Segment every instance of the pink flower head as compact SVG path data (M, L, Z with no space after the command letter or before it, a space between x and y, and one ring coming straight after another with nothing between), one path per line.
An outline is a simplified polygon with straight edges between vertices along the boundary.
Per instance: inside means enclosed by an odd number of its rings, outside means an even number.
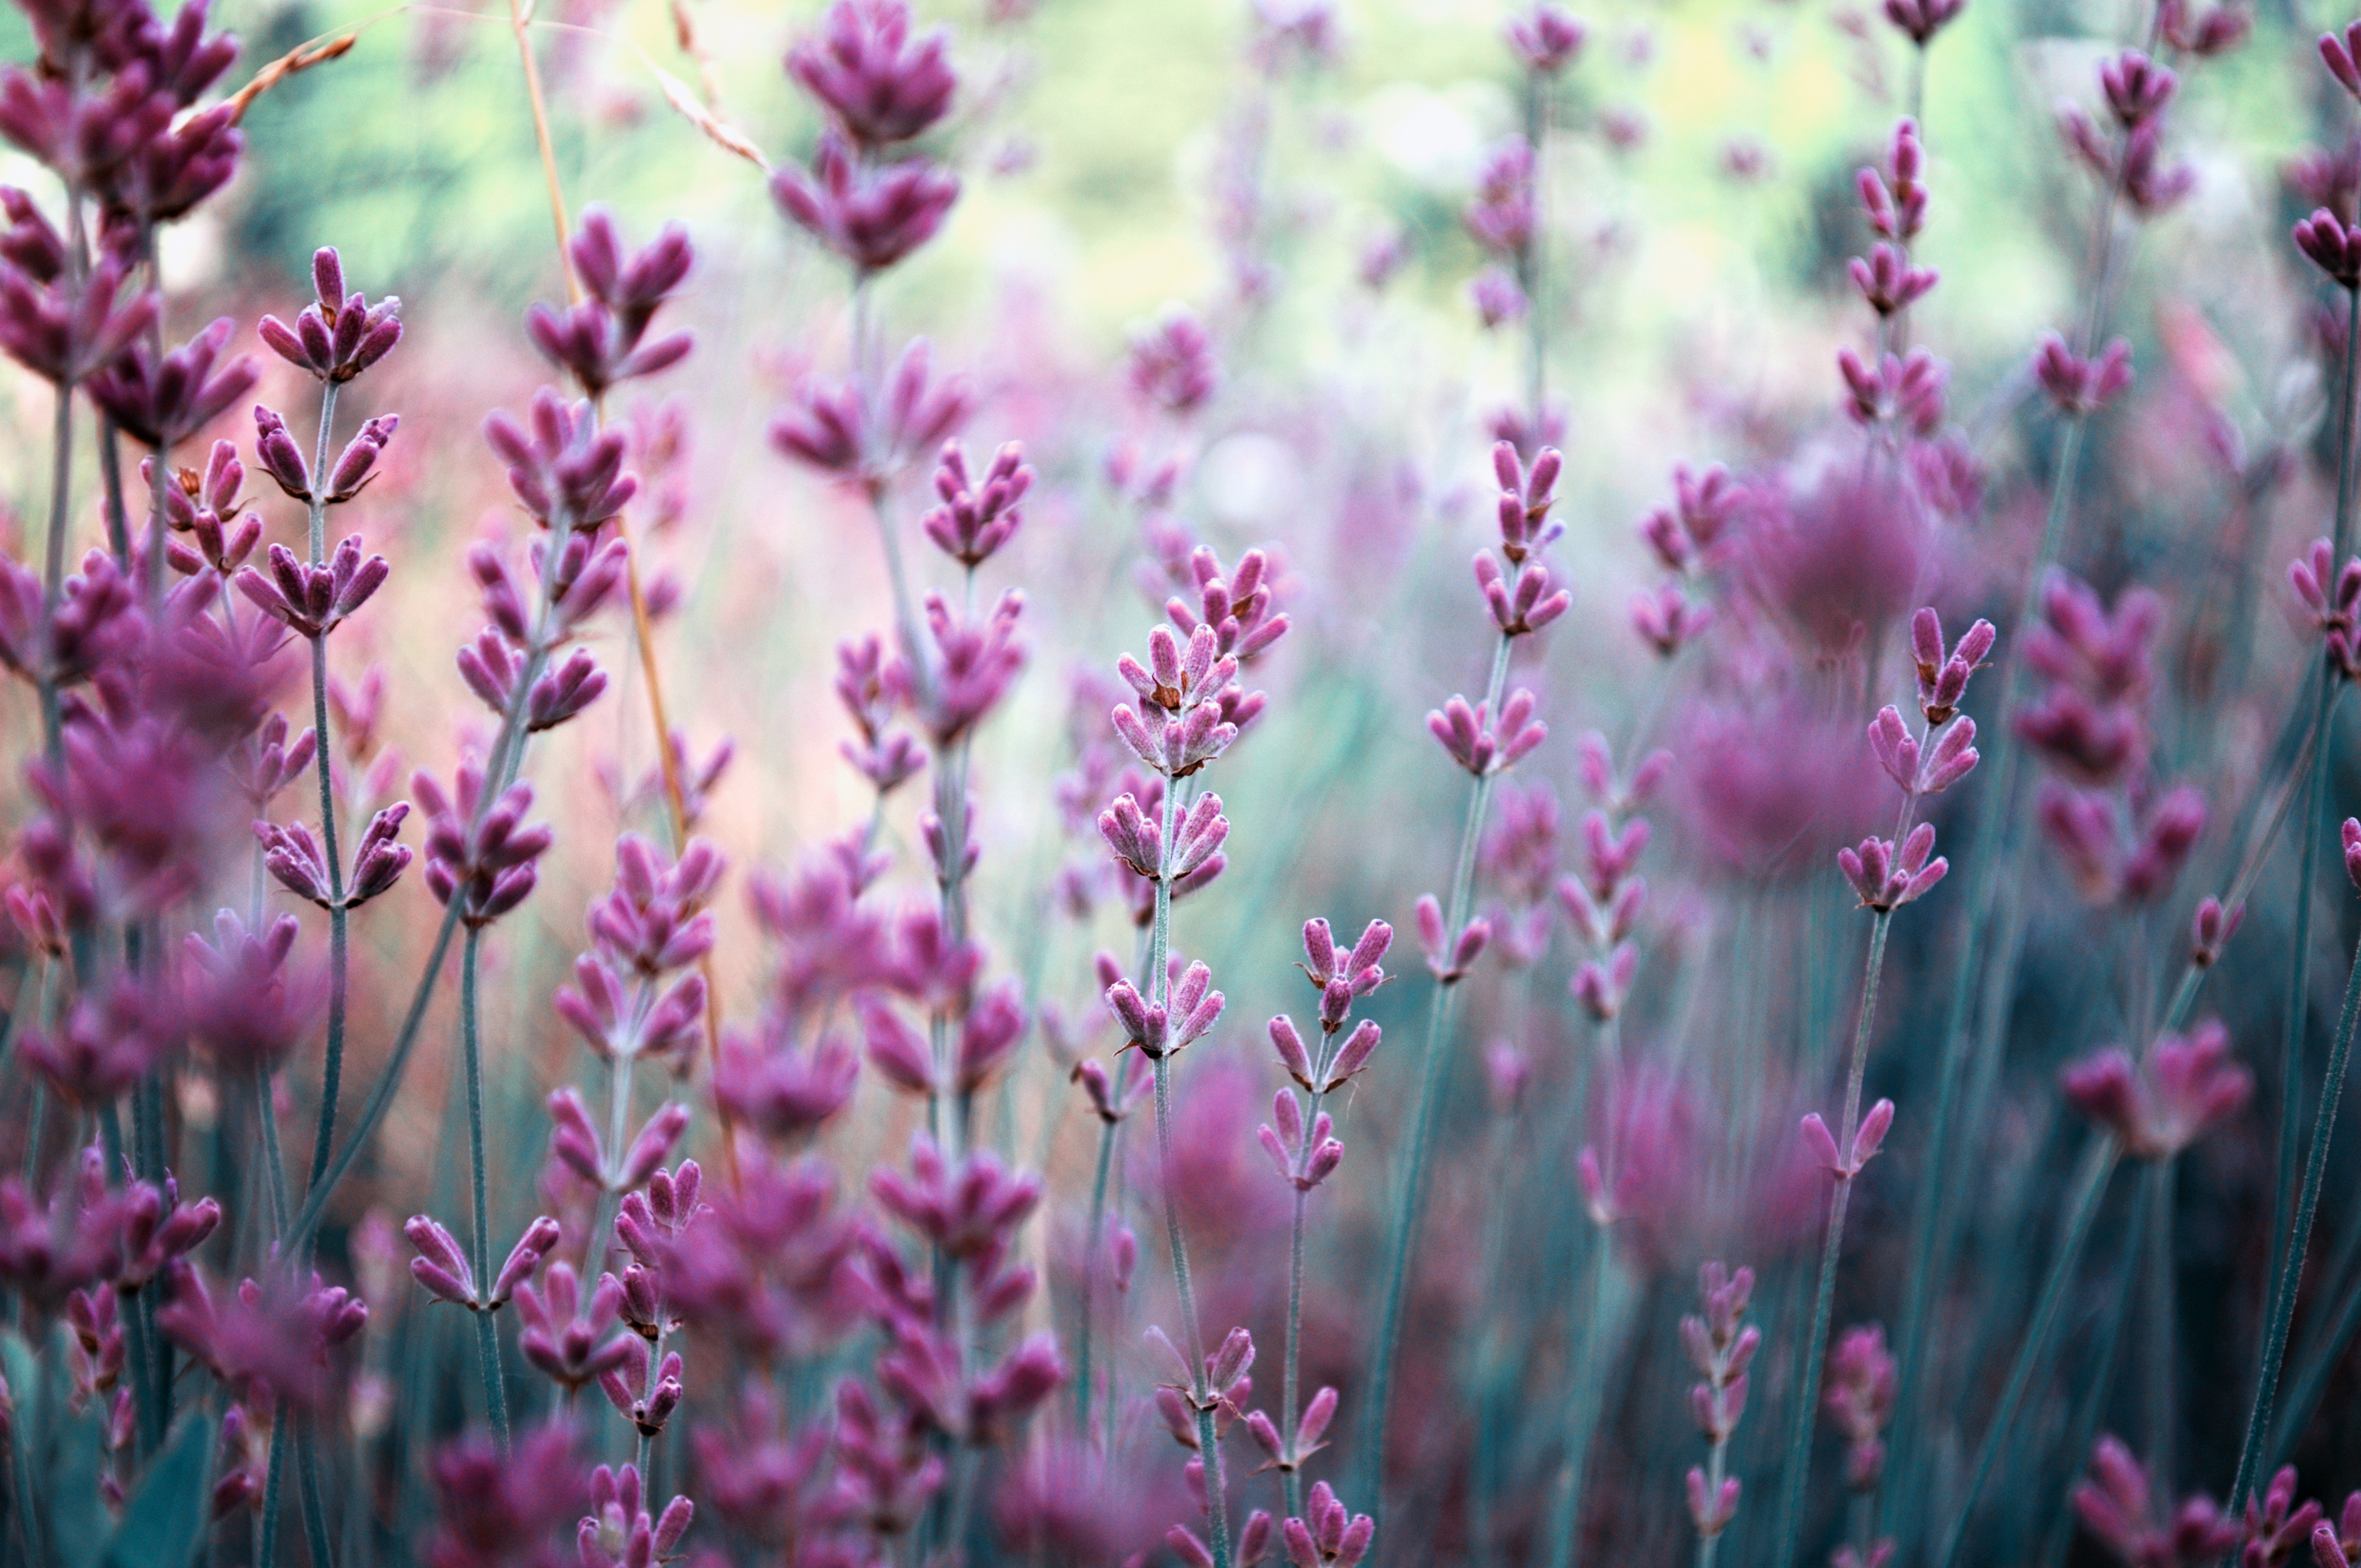
M1636 591L1631 598L1631 620L1634 632L1661 657L1670 659L1709 630L1714 622L1713 606L1686 593L1679 584L1667 582L1653 591Z
M1533 750L1547 737L1547 725L1532 716L1537 702L1530 691L1520 687L1503 702L1496 723L1484 703L1470 708L1463 696L1454 695L1440 711L1430 711L1427 728L1455 762L1478 778L1508 770Z
M572 270L586 297L564 309L535 303L527 313L528 334L544 355L571 374L585 392L596 399L620 381L657 374L684 359L693 347L693 334L681 331L649 340L646 333L657 310L675 294L694 262L686 230L677 224L667 225L644 249L628 255L611 214L602 205L587 208L567 250Z
M1870 743L1882 766L1906 795L1932 795L1943 791L1972 771L1981 757L1972 744L1976 732L1973 719L1963 718L1942 728L1931 744L1923 748L1895 707L1890 705L1880 711L1868 729Z
M528 1282L516 1287L515 1299L523 1325L519 1336L519 1350L530 1365L567 1389L577 1389L623 1364L629 1354L623 1332L605 1338L610 1330L618 1330L624 1288L613 1274L602 1274L585 1301L578 1275L569 1263L550 1265L539 1288Z
M1841 464L1791 498L1765 498L1746 540L1746 580L1754 598L1774 613L1806 651L1820 658L1839 657L1876 641L1884 629L1909 610L1927 543L1927 521L1923 508L1887 464Z
M334 247L323 247L314 254L313 268L315 301L302 309L292 326L268 313L258 322L258 336L284 361L326 383L348 381L368 370L399 344L402 332L400 298L389 295L372 306L359 291L346 295L339 255Z
M888 1166L872 1174L871 1190L881 1206L955 1258L973 1257L1005 1245L1038 1203L1042 1190L1038 1178L1010 1173L989 1149L972 1149L954 1170L933 1141L921 1135L913 1139L908 1177Z
M57 606L44 617L44 587L38 574L11 561L0 562L0 665L37 682L44 679L60 687L81 683L145 642L147 627L134 583L107 551L94 549L86 554L78 571L63 579Z
M429 1457L427 1467L439 1501L437 1528L425 1547L425 1560L431 1568L499 1568L502 1565L555 1562L552 1536L580 1513L585 1477L576 1459L574 1431L560 1421L521 1433L511 1449L501 1446L487 1432L472 1433L443 1445Z
M512 784L496 801L483 802L484 780L479 765L463 762L456 776L456 793L448 796L432 775L423 771L412 776L412 790L428 819L425 880L438 902L447 905L456 894L462 901L462 916L472 927L486 925L520 905L536 884L535 862L554 841L554 832L545 825L524 826L522 819L533 805L533 786L523 782Z
M1954 645L1946 645L1939 616L1932 607L1922 607L1915 614L1910 630L1921 715L1929 726L1948 725L1956 713L1974 670L1982 666L1996 641L1997 632L1989 620L1977 620Z
M1882 319L1904 312L1933 290L1940 280L1937 269L1914 265L1904 251L1894 245L1880 242L1872 247L1868 258L1853 258L1849 265L1850 276L1866 302Z
M1286 1555L1292 1568L1356 1568L1368 1551L1376 1527L1368 1514L1351 1515L1325 1481L1314 1482L1307 1500L1307 1518L1285 1519L1280 1531Z
M193 434L250 391L259 378L259 364L252 356L242 356L215 369L215 362L236 331L236 323L226 316L214 321L189 343L159 358L145 341L135 341L86 383L89 396L127 433L151 447L168 448Z
M486 418L483 429L486 442L508 466L508 481L520 504L545 528L561 532L593 532L622 510L637 493L638 480L621 471L629 443L622 429L600 425L588 401L572 407L547 387L536 390L523 427L500 411ZM522 629L511 632L522 641Z
M390 294L372 305L363 292L345 293L345 264L332 245L312 253L312 304L304 304L292 327L277 316L264 316L255 325L255 335L289 364L327 382L346 382L381 360L401 341L401 300Z
M2237 1546L2241 1534L2237 1525L2202 1495L2187 1499L2168 1523L2158 1524L2150 1484L2145 1469L2118 1439L2103 1434L2092 1456L2090 1476L2074 1487L2070 1500L2084 1527L2130 1568L2191 1568L2213 1562Z
M1477 242L1492 254L1507 258L1520 258L1531 247L1540 216L1534 184L1536 161L1532 145L1520 137L1510 137L1489 148L1478 176L1477 196L1463 209L1463 221Z
M939 27L913 39L909 6L901 0L835 0L823 17L820 33L796 43L786 59L787 72L828 111L836 125L856 144L873 148L911 139L923 134L948 112L957 79L946 58L950 36Z
M284 544L271 544L267 556L270 569L268 576L251 566L241 567L235 579L241 592L259 609L302 637L315 639L325 635L360 608L390 576L390 565L381 554L362 559L362 536L356 534L344 539L325 564L306 564Z
M1929 195L1923 182L1924 155L1916 122L1906 116L1896 122L1886 174L1867 167L1857 171L1856 183L1865 214L1873 232L1884 239L1905 246L1916 237L1924 226Z
M1886 812L1885 783L1855 719L1834 718L1789 695L1697 707L1686 718L1676 747L1684 816L1714 860L1737 875L1793 875L1821 867L1837 846L1865 831Z
M191 1035L208 1047L216 1064L245 1075L260 1067L274 1067L310 1035L326 998L325 976L307 964L289 962L298 932L294 916L286 916L254 932L233 912L224 908L216 913L213 943L192 931L184 938L183 954L190 961L183 986L184 1022Z
M1169 306L1152 325L1132 334L1126 373L1132 393L1143 401L1174 415L1191 414L1212 398L1219 384L1220 373L1210 334L1199 319L1183 306Z
M582 1568L641 1568L653 1563L670 1563L680 1555L677 1549L693 1519L694 1506L686 1497L675 1496L652 1519L638 1467L627 1464L618 1473L603 1464L593 1470L589 1483L591 1513L577 1522L577 1543Z
M2227 1030L2216 1020L2207 1020L2188 1036L2160 1036L2143 1067L2114 1047L2067 1069L2061 1079L2062 1091L2078 1111L2108 1127L2136 1158L2169 1158L2189 1146L2213 1126L2237 1113L2252 1091L2252 1074L2230 1059Z
M1896 1363L1887 1348L1883 1326L1875 1323L1847 1329L1829 1355L1824 1405L1845 1436L1848 1444L1847 1481L1857 1491L1875 1489L1881 1477L1885 1450L1881 1436L1891 1415L1897 1390Z
M1703 1171L1698 1161L1703 1131L1692 1090L1680 1077L1659 1067L1645 1064L1615 1074L1599 1098L1597 1136L1578 1154L1576 1177L1591 1218L1598 1226L1614 1226L1622 1244L1647 1267L1661 1266L1672 1257L1674 1243L1694 1219L1693 1208Z
M1849 346L1839 350L1838 366L1847 391L1846 413L1858 424L1875 427L1902 427L1923 440L1940 432L1947 415L1945 390L1949 372L1947 366L1924 348L1911 349L1906 356L1885 355L1866 362Z
M2246 1545L2241 1554L2242 1568L2269 1568L2288 1562L2315 1537L2325 1510L2316 1500L2296 1505L2297 1471L2290 1464L2276 1473L2267 1487L2248 1497L2244 1519Z
M1540 76L1557 76L1577 58L1587 37L1583 24L1554 0L1537 0L1529 11L1511 17L1503 29L1510 47L1527 71Z
M9 204L9 265L0 266L0 348L30 372L58 386L72 386L135 348L158 323L161 297L153 291L130 288L135 264L125 247L104 247L79 291L66 281L63 241L18 192ZM0 124L5 124L14 107L6 90L30 78L16 71L0 88ZM118 372L123 401L138 401L146 381ZM35 267L22 264L28 249L43 253ZM60 95L68 90L61 80L51 85Z
M1964 12L1967 0L1884 0L1883 9L1888 21L1922 49L1944 27Z
M961 192L959 176L923 156L875 164L862 162L833 126L823 133L811 172L784 163L772 174L771 190L774 201L788 217L865 275L894 266L933 238Z
M2348 559L2341 570L2335 567L2330 541L2316 540L2309 552L2290 564L2290 583L2313 624L2323 632L2328 655L2334 668L2350 679L2361 671L2361 637L2356 637L2356 623L2361 623L2361 559Z
M1468 284L1468 298L1482 326L1488 331L1522 320L1529 308L1529 299L1512 273L1497 264L1481 269Z
M2076 355L2058 334L2046 334L2037 351L2034 362L2035 378L2059 412L2079 419L2095 413L2133 383L2129 342L2115 338L2094 358L2086 359Z
M849 1103L859 1065L851 1047L835 1036L824 1036L805 1051L766 1027L758 1038L736 1032L725 1034L713 1081L715 1097L734 1122L788 1145L813 1133Z
M2361 21L2347 26L2342 35L2333 31L2320 36L2318 49L2323 62L2335 80L2357 99L2361 99L2361 65L2356 65L2361 59Z
M1242 553L1234 570L1225 573L1217 553L1202 544L1190 553L1187 568L1198 598L1194 608L1178 595L1166 599L1166 614L1180 633L1193 640L1200 623L1213 629L1216 654L1235 659L1241 670L1250 665L1285 635L1290 624L1289 615L1276 609L1274 571L1266 551L1257 548ZM1246 720L1226 710L1224 714L1244 727Z
M324 1287L315 1274L305 1282L277 1279L267 1288L249 1277L227 1299L216 1300L195 1267L181 1260L168 1268L170 1300L156 1312L156 1328L248 1400L275 1397L316 1412L332 1403L338 1386L327 1365L332 1352L355 1337L366 1324L369 1310L365 1302L344 1288Z
M1023 522L1019 504L1034 482L1035 471L1025 464L1022 444L1012 441L998 449L980 479L970 477L964 449L954 440L943 444L933 483L940 503L921 520L921 527L937 547L972 571L1010 541Z
M2100 64L2099 72L2102 92L2115 120L2126 129L2137 127L2161 113L2177 90L2178 80L2174 72L2136 49L2128 49Z
M1891 839L1864 839L1857 849L1839 849L1837 859L1843 872L1860 897L1861 906L1884 915L1920 897L1942 879L1949 870L1946 857L1929 859L1936 837L1932 823L1921 823L1911 831L1898 850Z
M1210 989L1210 970L1201 962L1191 962L1171 983L1167 1002L1149 1003L1128 979L1116 979L1104 992L1107 1007L1124 1031L1128 1043L1152 1060L1175 1053L1210 1032L1225 1004L1224 993Z
M1741 1267L1733 1274L1717 1260L1701 1265L1699 1292L1703 1313L1681 1319L1680 1336L1692 1365L1705 1379L1690 1390L1691 1410L1703 1435L1714 1445L1725 1444L1740 1422L1747 1401L1750 1364L1762 1341L1760 1330L1743 1321L1755 1278L1752 1268ZM1721 1497L1705 1497L1700 1472L1690 1485L1693 1516L1700 1533L1709 1537L1725 1529L1735 1508L1736 1493L1726 1488Z
M2242 42L2253 28L2252 12L2235 4L2223 4L2198 9L2188 0L2162 0L2158 14L2158 29L2161 38L2174 49L2198 59L2209 59L2225 53Z

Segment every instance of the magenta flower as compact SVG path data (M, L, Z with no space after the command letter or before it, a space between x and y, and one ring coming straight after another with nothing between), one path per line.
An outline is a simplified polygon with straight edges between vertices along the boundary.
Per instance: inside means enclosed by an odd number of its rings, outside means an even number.
M455 894L462 899L463 918L473 927L487 925L515 907L532 892L536 881L535 862L554 841L555 834L546 825L523 826L522 819L533 802L532 784L519 781L489 805L481 800L485 782L479 764L463 762L456 775L456 795L447 796L431 774L422 771L413 776L412 788L428 820L424 878L438 903L448 905Z
M1543 76L1558 75L1577 58L1586 39L1586 28L1571 13L1553 0L1538 0L1528 12L1511 17L1503 29L1511 49L1528 71Z
M1840 849L1837 854L1840 869L1860 897L1861 906L1883 915L1916 900L1942 880L1949 868L1947 857L1929 858L1935 842L1935 828L1931 823L1921 823L1910 832L1898 850L1891 839L1864 839L1857 849Z
M214 321L189 343L159 358L144 342L134 341L87 382L88 394L127 433L153 447L169 448L197 431L247 394L259 378L259 365L251 356L241 356L215 369L215 362L236 330L235 321L225 317Z
M933 484L941 503L921 518L921 528L937 547L972 571L1013 538L1023 521L1019 504L1034 482L1035 471L1025 464L1022 444L1012 441L998 449L980 480L970 477L963 449L955 440L944 444Z
M331 1353L355 1337L366 1324L369 1309L361 1299L340 1288L324 1287L315 1273L306 1283L275 1279L268 1288L248 1277L227 1300L216 1300L198 1270L185 1262L174 1262L167 1271L170 1299L156 1312L157 1329L249 1401L279 1398L316 1412L333 1404L341 1387L328 1367Z
M439 1501L438 1527L424 1549L429 1568L512 1568L518 1564L555 1561L550 1539L565 1523L579 1515L584 1490L583 1473L575 1458L575 1438L568 1425L553 1422L520 1435L512 1449L504 1449L488 1433L473 1433L441 1446L428 1458L428 1470Z
M362 536L355 533L341 541L326 564L306 564L285 545L273 543L267 554L270 570L268 576L249 565L240 569L235 580L241 593L258 608L307 640L325 636L365 604L390 575L390 565L381 555L362 556Z
M961 183L956 174L922 157L882 164L862 164L833 127L823 134L810 174L791 165L782 165L773 173L770 192L784 214L863 273L873 273L895 265L931 239L960 194Z
M100 255L89 278L78 291L65 285L62 241L22 201L21 192L7 203L11 225L0 251L0 348L29 371L60 387L75 385L129 352L153 326L160 312L160 298L152 291L129 291L133 263L112 247ZM21 73L12 71L0 81L0 126L5 126ZM135 400L145 382L134 382L121 389L127 400Z
M292 326L268 313L258 322L258 334L281 359L325 382L346 382L369 369L399 343L402 333L400 298L390 295L372 307L359 291L346 296L340 258L335 247L322 247L312 260L316 300L301 312Z
M2238 1112L2252 1092L2252 1074L2230 1059L2227 1030L2216 1020L2207 1020L2187 1037L2167 1035L2158 1038L2145 1065L2136 1065L2122 1049L2111 1047L2067 1069L2060 1080L2064 1093L2078 1111L2108 1127L2136 1158L2168 1159L2189 1146L2213 1126Z
M1290 1563L1296 1568L1355 1568L1369 1549L1375 1527L1368 1514L1350 1515L1325 1481L1314 1482L1307 1500L1308 1518L1285 1519L1281 1527L1281 1539Z
M1924 157L1916 122L1905 116L1895 124L1886 174L1867 167L1857 171L1856 181L1864 214L1873 232L1884 239L1905 246L1923 230L1929 196L1923 182Z
M2167 1523L2158 1525L2148 1475L2127 1448L2112 1435L2103 1435L2092 1457L2090 1477L2077 1484L2070 1497L2074 1508L2085 1528L2130 1568L2191 1568L2213 1562L2237 1546L2242 1532L2208 1497L2198 1496L2186 1500Z
M1933 290L1939 280L1939 273L1934 269L1916 266L1895 246L1881 242L1872 247L1868 258L1853 258L1849 264L1850 274L1859 291L1880 317L1889 317L1907 309Z
M1512 259L1521 257L1531 247L1539 220L1539 205L1533 184L1536 162L1532 147L1521 137L1510 137L1488 148L1477 178L1477 193L1462 211L1463 223L1478 244L1496 256Z
M1923 48L1944 27L1964 12L1967 0L1884 0L1884 13L1888 20L1916 45Z
M675 295L694 261L686 231L678 224L667 225L643 250L627 256L610 213L596 204L586 210L567 249L573 271L586 297L563 310L537 302L527 311L528 334L544 355L571 374L585 392L595 399L619 381L657 374L684 359L693 347L693 334L680 331L649 341L645 334L656 311Z
M2071 417L2087 417L2103 407L2134 382L2129 344L2122 338L2114 339L2095 358L2086 359L2075 355L2055 333L2045 335L2037 351L2034 363L2035 378L2058 411Z
M766 1026L759 1038L740 1032L725 1033L713 1080L715 1097L736 1125L746 1126L775 1141L790 1144L811 1134L849 1103L858 1069L857 1057L844 1041L833 1036L823 1036L807 1050L799 1049Z
M1170 413L1185 416L1202 407L1218 389L1220 373L1210 334L1193 313L1178 305L1168 307L1152 326L1132 334L1126 367L1127 381L1134 394L1141 400Z
M1872 1491L1880 1484L1885 1451L1882 1434L1892 1415L1898 1385L1895 1361L1886 1349L1883 1327L1875 1323L1847 1329L1829 1355L1823 1404L1847 1439L1847 1484L1857 1491Z
M939 27L913 39L909 7L900 0L835 0L823 17L820 33L797 42L787 56L786 70L827 110L844 134L857 144L872 148L915 138L931 127L949 109L957 79L947 60L948 33Z
M529 410L528 427L521 427L503 412L494 411L482 426L487 442L508 466L508 480L520 503L546 528L560 532L594 530L621 510L638 491L637 480L620 470L628 444L622 430L600 426L588 403L570 407L553 390L544 387L536 391ZM522 641L520 629L511 634Z

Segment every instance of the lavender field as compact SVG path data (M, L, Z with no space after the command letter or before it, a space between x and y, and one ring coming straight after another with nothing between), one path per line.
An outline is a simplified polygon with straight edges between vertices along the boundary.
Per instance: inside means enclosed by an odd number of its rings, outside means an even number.
M1538 0L507 1L500 6L11 0L0 49L0 1563L60 1568L963 1568L2318 1566L2361 1560L2361 1138L2344 1094L2361 992L2361 571L2354 533L2361 326L2361 20L2276 0Z

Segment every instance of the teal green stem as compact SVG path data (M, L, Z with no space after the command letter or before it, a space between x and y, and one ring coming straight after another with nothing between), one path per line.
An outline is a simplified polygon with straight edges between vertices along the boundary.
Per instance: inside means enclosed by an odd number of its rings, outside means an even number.
M2091 1355L2092 1376L2072 1419L2063 1453L2068 1467L2079 1467L2092 1448L2117 1365L2123 1332L2135 1299L2142 1216L2135 1211L2113 1299L2101 1326L2099 1340ZM2041 1568L2059 1568L2070 1547L2074 1531L2074 1519L2068 1490L2057 1487L2053 1521L2044 1544ZM2138 1205L2151 1210L2160 1188L2156 1174L2171 1163L2167 1159L2151 1168L2150 1179L2141 1184Z
M2064 1237L2042 1285L2031 1321L2022 1340L1968 1484L1936 1560L1937 1568L1954 1568L1978 1497L1988 1479L2018 1408L2045 1354L2048 1340L2122 1148L2112 1134L2101 1135L2087 1156Z
M1916 1506L1920 1476L1918 1437L1930 1414L1920 1386L1927 1375L1927 1333L1937 1292L1949 1268L1956 1240L1958 1190L1966 1175L1954 1146L1960 1133L1959 1112L1979 981L1994 960L1984 949L1997 894L2012 878L2019 838L2011 837L2011 828L2023 757L2013 724L1990 726L1994 738L1987 761L1991 771L1965 861L1969 881L1960 945L1947 1003L1925 1171L1913 1204L1914 1244L1897 1345L1895 1452L1890 1468L1899 1484L1885 1488L1886 1534L1903 1534L1894 1511ZM2060 552L2083 440L2083 421L2070 417L2066 424L2041 543L2015 625L2019 633L2037 618L2044 577ZM2000 712L2014 712L2024 696L2024 667L2012 650ZM1999 964L2012 968L2014 954L2001 954Z
M1359 1491L1378 1527L1383 1523L1386 1434L1390 1392L1411 1256L1423 1207L1427 1168L1447 1076L1457 982L1441 980L1432 995L1408 1158L1393 1196L1384 1288L1360 1460ZM1487 773L1475 780L1455 861L1445 939L1452 942L1467 922L1473 900L1477 853L1496 775ZM1487 713L1499 712L1513 640L1504 634L1497 643L1487 688Z
M345 904L332 769L333 748L327 692L326 632L311 638L311 667L314 721L315 767L324 852L329 876L331 943L329 1004L319 1113L308 1184L317 1188L330 1160L340 1092L348 993L348 912ZM324 518L331 449L339 383L333 379L324 382L308 503L308 557L314 566L324 561Z
M493 1278L485 1150L478 996L481 928L470 925L464 941L461 970L461 1014L467 1094L472 1188L472 1266L480 1289L489 1290ZM503 1451L511 1439L497 1329L490 1310L475 1312L478 1356L488 1419Z
M1776 1562L1784 1568L1795 1562L1807 1484L1824 1359L1850 1199L1857 1172L1836 1173L1816 1287L1811 1329L1803 1347L1801 1385L1791 1414L1786 1455L1783 1467ZM1866 964L1862 1001L1850 1056L1838 1155L1850 1163L1858 1129L1861 1101L1892 913L1883 908L1874 914Z
M1607 1300L1612 1268L1613 1233L1608 1226L1594 1228L1587 1310L1569 1310L1568 1365L1573 1376L1560 1472L1551 1526L1551 1563L1554 1568L1567 1568L1576 1562L1580 1536L1581 1507L1588 1449L1598 1426L1601 1398L1600 1365L1603 1352Z
M1075 1415L1077 1441L1089 1442L1091 1397L1093 1392L1092 1362L1094 1328L1094 1285L1102 1261L1107 1191L1117 1123L1102 1121L1079 1290L1079 1320L1075 1394ZM1112 1443L1113 1432L1104 1433L1106 1442Z
M284 1461L288 1443L287 1429L291 1418L283 1399L275 1403L258 1552L258 1568L275 1568L283 1502Z
M62 596L65 546L70 510L72 469L72 388L70 383L57 386L54 415L51 493L44 565L44 626L54 618ZM59 689L45 656L38 675L38 694L44 730L45 753L52 768L61 764L61 709Z
M2271 1308L2253 1403L2243 1440L2237 1477L2233 1489L2232 1513L2244 1506L2258 1474L2299 1288L2332 1139L2356 1024L2356 1009L2361 1009L2361 948L2357 948L2350 970L2315 1119L2292 1230L2282 1251L2281 1269L2274 1287Z
M314 1429L309 1417L289 1417L298 1424L294 1439L297 1459L301 1508L312 1568L333 1568L334 1559L327 1530L323 1494L319 1475Z
M2150 1426L2147 1459L2149 1473L2167 1497L2177 1496L2175 1463L2177 1431L2175 1380L2178 1360L2176 1257L2174 1245L2176 1159L2169 1157L2153 1161L2147 1174L2146 1191L2147 1257L2145 1271L2149 1343L2143 1364L2147 1372L2146 1411Z
M464 905L456 895L446 906L431 951L386 1064L344 1146L311 1187L288 1237L291 1248L308 1248L330 1197L391 1106L420 1033ZM523 670L515 685L485 766L486 782L476 808L478 817L500 796L522 765L526 738L524 713L526 698L557 641L552 577L544 576ZM553 543L571 526L561 514L552 522Z
M1152 1060L1160 1178L1168 1236L1199 1425L1214 1568L1231 1568L1231 1552L1223 1467L1206 1374L1205 1355L1176 1186L1173 1152L1170 1055L1160 1049ZM1160 843L1165 859L1155 884L1149 942L1150 996L1160 1005L1170 1005L1170 980L1169 961L1171 892L1169 860L1173 842L1177 799L1183 781L1170 778L1162 800Z

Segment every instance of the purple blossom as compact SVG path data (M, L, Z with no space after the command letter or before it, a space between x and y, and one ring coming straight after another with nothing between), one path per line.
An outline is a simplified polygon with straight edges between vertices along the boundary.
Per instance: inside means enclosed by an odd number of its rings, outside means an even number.
M773 173L770 192L784 214L864 275L894 266L931 239L961 192L958 176L922 156L887 163L862 162L833 127L823 134L810 174L792 165L782 165Z
M299 313L292 326L268 313L258 322L258 334L282 360L324 382L339 383L351 380L373 367L396 346L402 334L400 298L390 295L372 306L359 291L346 295L340 257L335 247L322 247L313 258L315 301Z
M855 143L872 148L909 140L922 135L948 112L957 79L946 59L949 34L939 27L913 39L909 7L900 0L834 0L823 17L819 33L798 41L786 57L787 72L828 111L835 124Z
M2060 1080L2066 1098L2081 1113L2108 1128L2136 1158L2170 1158L2243 1107L2252 1091L2252 1074L2230 1059L2228 1032L2217 1020L2207 1020L2186 1037L2169 1035L2158 1037L2142 1065L2113 1047L2067 1069Z

